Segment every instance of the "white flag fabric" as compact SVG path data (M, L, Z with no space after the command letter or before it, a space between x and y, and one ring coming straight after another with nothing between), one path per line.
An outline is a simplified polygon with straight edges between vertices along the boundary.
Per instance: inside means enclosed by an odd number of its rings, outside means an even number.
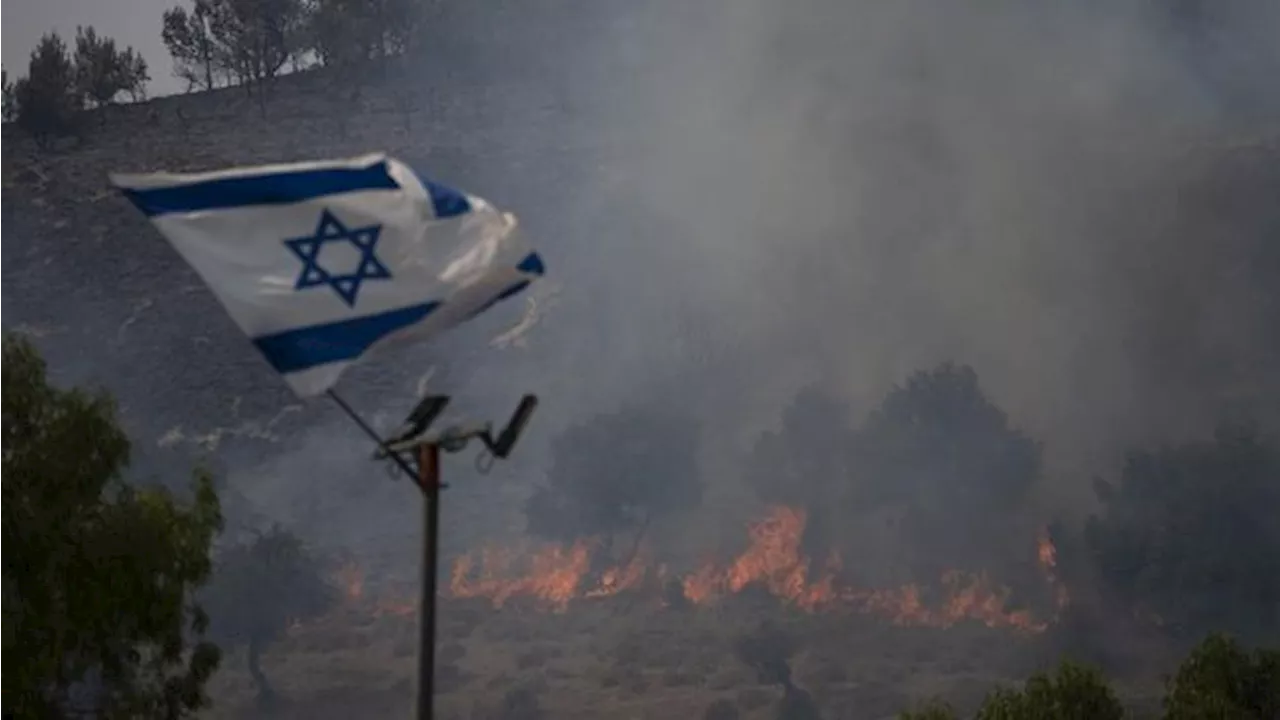
M484 200L422 178L401 161L380 154L342 160L230 169L199 174L112 175L113 181L203 279L234 320L300 397L321 394L335 384L345 368L388 340L430 338L520 291L545 272L541 258L522 239L514 216L499 211Z

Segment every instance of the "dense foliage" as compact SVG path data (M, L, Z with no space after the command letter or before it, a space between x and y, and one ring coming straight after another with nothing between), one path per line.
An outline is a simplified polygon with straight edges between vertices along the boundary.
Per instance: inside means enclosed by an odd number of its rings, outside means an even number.
M852 443L853 433L848 410L842 403L816 388L807 388L799 393L784 412L779 429L762 434L755 443L747 466L746 479L759 498L766 503L805 508L809 514L801 547L809 557L821 557L832 549L831 527L847 516L849 505L845 492L849 483L834 482L832 478L848 478L852 476L847 450Z
M113 39L98 36L93 27L79 27L77 31L74 56L77 92L86 100L98 107L109 105L120 93L128 93L133 101L145 100L145 85L149 80L148 68L144 59L130 47L123 50L118 50Z
M315 63L341 69L341 81L356 88L366 75L361 68L375 62L387 72L401 67L388 61L415 53L429 4L416 0L196 0L190 8L180 5L163 12L160 35L173 60L173 75L187 82L187 89L210 90L221 85L239 84L265 102L270 81L288 68L298 69ZM118 49L113 39L98 35L94 27L77 28L74 52L69 54L65 41L55 32L48 33L33 53L27 75L5 86L5 119L14 119L44 147L52 138L79 133L78 118L84 107L105 107L126 93L134 102L145 98L150 75L145 59L131 48ZM411 83L399 97L412 96Z
M1280 450L1250 428L1222 428L1212 440L1131 453L1116 486L1099 480L1094 485L1104 512L1090 519L1083 538L1103 583L1125 605L1154 620L1176 636L1192 639L1213 631L1231 631L1247 637L1280 639L1280 488Z
M1006 559L1011 566L1028 561L1007 538L1027 535L1027 528L1019 526L1026 496L1041 475L1041 451L1037 442L1010 424L1005 413L987 397L970 367L945 364L910 376L904 385L893 388L859 427L854 427L845 404L816 388L804 389L784 412L779 429L764 433L756 442L747 467L747 480L761 501L804 507L809 514L803 548L813 558L849 542L837 535L850 527L850 518L866 519L874 512L891 519L896 542L903 547L911 576L923 580L936 579L945 569L991 567Z
M218 650L202 640L207 617L192 601L192 592L209 577L211 545L221 523L219 504L208 475L197 475L192 502L185 507L164 490L134 488L121 478L129 460L130 444L117 423L113 402L105 396L50 386L43 361L28 342L7 334L3 341L3 595L5 664L4 687L6 717L33 718L76 716L177 718L206 704L203 687L218 664Z
M186 81L189 88L211 89L221 84L238 84L260 88L290 63L296 68L314 62L327 66L349 67L403 55L414 49L426 4L414 0L197 0L191 10L179 5L164 12L162 38L174 61L174 75ZM347 81L357 80L359 76L345 75Z
M27 75L14 82L12 112L19 127L28 133L42 146L47 145L52 138L72 134L76 129L76 121L84 103L76 85L77 72L62 38L54 32L44 36L30 56Z
M258 689L259 699L265 703L274 696L274 692L259 663L262 651L282 635L292 623L319 615L331 606L336 593L325 579L319 562L303 545L298 537L281 527L275 526L248 541L232 545L219 553L213 582L201 598L209 611L211 622L211 636L225 649L245 646L248 669Z
M189 13L185 7L178 6L164 12L162 19L162 39L174 62L173 75L186 81L188 90L195 88L212 91L216 85L216 78L220 76L223 63L215 48L211 25L212 7L208 0L197 0Z
M1163 716L1165 720L1267 720L1280 716L1280 650L1245 651L1233 640L1221 635L1211 635L1195 648L1168 683ZM988 695L975 715L976 720L1117 720L1129 716L1105 678L1097 670L1064 661L1054 673L1033 675L1020 689L998 688ZM899 720L955 720L957 713L944 703L932 702L921 709L901 714Z
M1263 720L1280 717L1280 649L1246 651L1234 640L1222 635L1213 635L1196 647L1169 682L1165 704L1166 720L1199 720L1205 718L1231 718L1241 720Z
M854 483L858 506L889 507L900 512L899 533L917 577L935 577L949 568L992 567L993 561L1009 554L1011 537L1027 534L1013 532L1022 505L1041 472L1041 451L1037 442L1011 425L1006 414L986 396L972 367L947 364L911 375L904 385L894 388L858 431L853 448Z
M546 484L537 487L525 506L529 532L552 540L570 540L586 536L602 536L610 539L618 533L642 533L652 523L699 506L703 492L697 458L699 439L697 424L687 417L653 407L631 407L570 428L552 443L552 462Z
M41 145L47 145L52 138L77 133L79 114L87 106L103 108L125 93L135 101L145 99L145 87L150 75L145 60L131 48L118 49L112 39L99 36L92 27L78 28L73 55L57 32L45 35L31 54L26 76L19 78L10 89L6 83L5 119L13 119Z

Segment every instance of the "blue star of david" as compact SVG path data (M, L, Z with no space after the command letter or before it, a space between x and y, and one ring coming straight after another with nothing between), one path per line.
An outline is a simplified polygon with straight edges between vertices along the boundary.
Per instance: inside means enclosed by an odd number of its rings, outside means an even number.
M314 235L284 240L284 244L302 261L303 267L294 287L298 291L327 284L350 308L355 306L361 284L366 280L383 280L392 278L390 272L378 259L374 252L383 226L375 225L349 229L327 209L323 210ZM319 258L322 247L331 242L349 242L360 254L360 260L355 272L339 275L331 273L319 264Z

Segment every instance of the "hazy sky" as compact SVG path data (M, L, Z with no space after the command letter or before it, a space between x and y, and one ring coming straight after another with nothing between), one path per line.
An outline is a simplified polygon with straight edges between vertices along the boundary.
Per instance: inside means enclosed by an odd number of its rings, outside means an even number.
M180 0L11 0L3 7L3 66L13 76L25 74L29 54L43 33L56 29L71 45L77 25L91 25L102 34L115 38L118 44L135 47L149 63L152 81L148 88L152 95L166 94L182 90L181 83L172 77L172 66L160 36L162 14L165 9L180 4Z

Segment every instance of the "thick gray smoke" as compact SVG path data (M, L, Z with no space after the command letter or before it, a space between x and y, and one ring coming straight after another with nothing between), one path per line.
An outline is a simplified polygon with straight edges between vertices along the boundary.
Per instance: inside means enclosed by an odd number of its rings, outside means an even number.
M751 437L772 423L797 388L817 382L864 413L909 372L949 360L973 365L994 400L1047 446L1051 500L1082 504L1089 473L1108 469L1126 445L1198 435L1226 416L1275 420L1280 352L1274 239L1280 236L1280 178L1274 167L1280 76L1280 4L1272 2L888 2L727 0L720 3L624 3L592 9L572 27L561 18L492 21L506 33L473 45L502 74L524 66L529 77L504 85L506 117L485 141L491 154L462 158L456 179L521 214L549 261L555 302L542 290L540 319L523 350L483 351L479 368L456 376L482 409L500 414L525 389L542 393L545 405L516 464L480 490L458 489L458 505L476 505L476 494L518 496L545 464L545 441L569 424L659 393L705 422L706 468L711 484L735 484ZM335 419L302 445L336 459L359 445ZM372 512L382 528L413 518L400 487L379 491ZM293 453L245 476L291 476L304 461ZM518 513L475 514L454 523L500 527L519 521ZM450 341L476 347L513 314ZM284 481L261 500L288 505L300 485Z
M1204 4L1204 16L1161 3L733 3L687 17L643 16L611 39L610 52L633 53L642 72L604 77L609 101L599 123L612 129L609 174L574 202L613 206L619 228L591 239L574 271L613 279L596 293L628 298L617 316L561 318L561 334L601 326L618 351L566 374L600 392L632 393L638 379L686 361L690 343L708 360L706 378L732 378L741 407L709 407L706 420L766 422L797 385L820 380L866 409L909 371L949 359L972 364L999 402L1046 443L1060 471L1081 469L1074 459L1103 458L1128 443L1201 432L1223 414L1241 411L1229 395L1244 366L1260 381L1263 358L1276 358L1276 313L1264 314L1265 276L1242 277L1280 227L1280 210L1258 190L1276 187L1276 174L1231 166L1231 153L1275 126L1280 97L1263 79L1280 70L1280 53L1268 38L1280 27L1280 5L1259 2ZM1254 187L1253 203L1205 208L1205 188L1227 183ZM602 310L598 294L579 305L584 313ZM634 227L628 205L647 218Z

